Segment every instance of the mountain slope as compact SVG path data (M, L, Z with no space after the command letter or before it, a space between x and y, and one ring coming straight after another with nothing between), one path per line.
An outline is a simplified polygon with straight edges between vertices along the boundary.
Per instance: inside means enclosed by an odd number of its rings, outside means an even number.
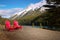
M23 17L27 12L32 10L32 11L36 10L40 8L44 5L47 4L45 0L40 1L39 3L31 4L25 9L19 12L14 14L14 15L10 17L10 19L14 19L18 17Z

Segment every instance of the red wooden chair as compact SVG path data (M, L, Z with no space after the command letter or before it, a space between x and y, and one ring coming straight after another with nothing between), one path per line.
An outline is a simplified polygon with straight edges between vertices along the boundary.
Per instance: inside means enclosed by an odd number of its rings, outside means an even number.
M22 29L23 27L18 24L18 21L14 20L13 25L14 29Z
M10 22L9 20L8 20L5 21L5 26L6 30L11 31L15 28L11 27Z

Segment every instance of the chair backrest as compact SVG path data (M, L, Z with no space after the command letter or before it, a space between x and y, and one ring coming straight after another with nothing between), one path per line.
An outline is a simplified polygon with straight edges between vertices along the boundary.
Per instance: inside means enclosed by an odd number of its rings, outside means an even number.
M18 21L14 20L13 25L14 25L18 26L18 24L19 26Z
M10 28L10 21L8 20L5 21L5 26L6 28Z

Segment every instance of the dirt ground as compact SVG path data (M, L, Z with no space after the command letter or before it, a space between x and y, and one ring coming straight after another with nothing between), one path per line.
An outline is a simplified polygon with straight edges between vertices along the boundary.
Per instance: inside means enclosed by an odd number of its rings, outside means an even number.
M54 31L45 29L37 28L32 27L34 28L27 26L23 26L23 30L18 29L20 30L15 30L11 32L9 31L5 31L0 28L0 40L60 40L60 31Z

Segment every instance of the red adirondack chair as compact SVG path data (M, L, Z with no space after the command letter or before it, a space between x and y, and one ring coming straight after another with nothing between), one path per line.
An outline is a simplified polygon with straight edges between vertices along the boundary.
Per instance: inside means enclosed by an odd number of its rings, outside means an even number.
M10 22L11 21L7 20L5 22L5 28L10 31L14 29L15 28L11 27Z
M14 29L22 29L22 25L21 27L18 23L18 21L14 20L13 25Z

